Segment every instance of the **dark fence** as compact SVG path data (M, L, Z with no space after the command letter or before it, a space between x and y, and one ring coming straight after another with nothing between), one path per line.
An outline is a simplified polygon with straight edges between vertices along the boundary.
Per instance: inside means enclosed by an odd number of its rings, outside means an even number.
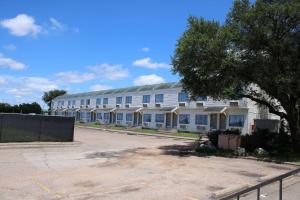
M56 141L60 142L73 141L74 133L74 117L49 116L37 115L15 114L4 114L0 113L0 142L21 142L44 141Z

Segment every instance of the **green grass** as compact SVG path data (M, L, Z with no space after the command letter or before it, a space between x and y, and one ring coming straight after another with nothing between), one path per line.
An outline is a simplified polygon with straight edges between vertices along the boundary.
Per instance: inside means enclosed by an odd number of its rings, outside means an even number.
M195 138L195 139L199 138L199 133L185 132L176 132L172 134L173 136L186 137Z
M142 129L138 129L132 130L140 133L152 134L156 134L159 132L157 130L151 129L146 129L140 128Z
M125 130L128 128L124 126L111 126L113 127L109 127L108 129L119 130Z

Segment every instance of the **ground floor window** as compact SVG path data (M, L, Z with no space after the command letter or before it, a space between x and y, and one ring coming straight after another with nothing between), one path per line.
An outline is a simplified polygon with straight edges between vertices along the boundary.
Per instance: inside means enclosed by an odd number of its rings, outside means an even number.
M132 121L133 118L133 114L131 113L127 113L126 116L126 121Z
M82 118L86 118L86 112L80 112L80 117Z
M190 115L188 114L180 114L179 117L179 124L189 124L190 122Z
M229 118L229 126L239 127L243 127L244 125L244 115L230 115Z
M117 120L123 120L123 113L117 113Z
M164 123L164 114L156 114L155 117L155 122L160 123Z
M109 120L109 113L104 113L104 117L103 115L104 119L105 120Z
M102 119L102 113L97 113L96 116L97 119L100 120Z
M208 125L208 116L206 115L196 114L195 119L195 124L200 125Z
M143 122L151 122L151 114L144 114L143 117Z

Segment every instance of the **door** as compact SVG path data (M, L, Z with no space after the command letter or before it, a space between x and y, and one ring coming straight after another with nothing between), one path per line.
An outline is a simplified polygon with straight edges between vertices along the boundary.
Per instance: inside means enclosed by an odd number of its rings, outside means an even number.
M210 114L210 129L216 130L217 128L217 114Z
M221 113L220 116L220 130L226 130L226 118L225 114Z
M166 128L171 128L171 113L166 113Z

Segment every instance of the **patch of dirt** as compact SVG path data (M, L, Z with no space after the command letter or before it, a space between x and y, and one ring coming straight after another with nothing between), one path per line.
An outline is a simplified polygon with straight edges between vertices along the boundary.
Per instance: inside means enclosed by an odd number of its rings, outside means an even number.
M119 191L122 193L132 192L140 190L142 188L137 187L133 187L127 186L123 188Z
M210 191L215 192L216 191L226 189L224 187L218 186L207 186L209 187L205 187Z
M100 185L92 181L88 180L89 181L83 181L75 183L74 186L87 188L99 186L97 185Z
M292 170L292 168L286 166L278 165L269 165L268 167L275 169L284 170Z
M243 171L239 171L238 174L249 177L254 178L259 178L265 176L264 174L252 173L253 172Z
M91 153L86 155L85 157L88 159L106 158L108 159L113 158L119 158L126 155L127 154L137 153L136 152L137 150L142 149L144 148L132 148L134 149L129 149L117 151L98 152Z

